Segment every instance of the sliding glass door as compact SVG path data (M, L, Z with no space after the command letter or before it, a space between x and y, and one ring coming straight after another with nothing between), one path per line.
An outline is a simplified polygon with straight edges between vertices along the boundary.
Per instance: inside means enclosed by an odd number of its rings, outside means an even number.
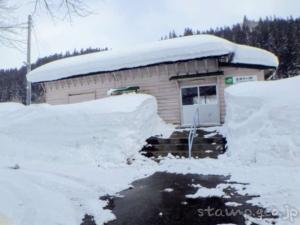
M197 125L213 125L220 124L220 112L216 85L204 85L202 86L183 87L181 88L182 120L182 125L191 125L193 122L193 118L197 108L199 109L199 115L200 123Z

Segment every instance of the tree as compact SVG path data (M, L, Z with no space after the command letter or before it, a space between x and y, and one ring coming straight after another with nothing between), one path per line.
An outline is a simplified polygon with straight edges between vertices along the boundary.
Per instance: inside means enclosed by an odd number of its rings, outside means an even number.
M186 28L182 34L176 36L199 34L212 34L240 44L244 44L265 49L277 55L280 63L277 72L278 77L284 77L298 75L300 74L300 23L300 18L296 18L290 17L285 19L273 17L273 18L268 17L257 21L250 20L246 17L244 17L243 23L236 24L230 27L224 27L202 31L195 31L190 28ZM169 38L167 35L165 39Z
M8 0L0 0L0 45L20 49L20 44L25 44L25 36L23 33L27 28L27 23L25 22L20 23L16 22L17 20L13 15L14 11L18 7L16 6L9 5ZM33 10L32 14L36 14L40 11L44 10L53 18L57 18L63 20L67 18L71 20L73 16L86 16L90 13L85 3L81 0L34 0ZM25 2L31 3L31 0L26 0Z
M78 16L86 16L90 13L86 4L81 0L35 0L34 13L40 10L46 10L46 11L50 16L54 18L59 18L56 13L59 12L63 14L62 20L63 19L68 18L71 20L73 15Z
M193 30L190 28L188 27L184 29L183 36L189 36L194 34Z
M15 10L15 7L8 5L7 1L5 0L0 0L0 45L10 47L18 48L19 44L24 42L20 36L20 32L26 28L26 24L24 23L17 23L15 19L12 15L14 10Z
M12 101L25 103L26 95L26 66L22 66L21 68L17 69L18 68L13 69L1 70L0 68L0 102ZM90 48L78 50L74 49L73 53L67 52L63 54L61 53L54 54L46 57L40 58L34 63L32 64L32 68L34 69L47 63L60 59L73 56L87 54L95 52L106 51L109 49L107 48ZM37 103L44 102L44 89L42 85L38 83L34 83L32 86L32 102Z

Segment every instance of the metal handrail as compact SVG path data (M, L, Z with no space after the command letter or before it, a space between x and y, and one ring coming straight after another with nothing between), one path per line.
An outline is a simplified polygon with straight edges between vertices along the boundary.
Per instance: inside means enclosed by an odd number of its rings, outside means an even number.
M192 149L194 137L196 136L197 125L199 125L199 108L197 108L194 114L193 119L193 124L191 126L188 139L188 147L189 155L189 159L191 159L192 153Z

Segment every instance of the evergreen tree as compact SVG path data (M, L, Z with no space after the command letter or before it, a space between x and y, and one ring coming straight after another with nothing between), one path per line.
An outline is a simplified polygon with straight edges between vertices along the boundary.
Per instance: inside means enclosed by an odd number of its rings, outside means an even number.
M26 97L26 84L27 86L26 77L26 67L22 66L21 68L17 69L0 70L0 102L4 102L11 101L25 103ZM32 64L32 70L47 63L60 59L72 56L81 55L96 52L109 50L106 48L101 49L99 48L88 48L86 49L82 49L79 51L75 49L71 54L68 50L65 54L60 53L37 59L37 61ZM32 84L32 101L37 103L38 102L44 102L43 87L39 84Z
M194 34L193 30L190 28L185 28L184 31L183 36L189 36Z
M198 34L210 34L215 35L240 44L244 44L268 50L278 56L280 62L279 67L277 72L279 77L284 77L298 75L300 74L300 18L295 19L291 17L286 19L276 18L277 17L261 19L258 21L251 21L245 16L242 24L237 24L230 27L224 27L207 30L202 32L198 30L194 31L188 27L184 30L183 35L177 35L177 37ZM174 38L173 36L168 38Z

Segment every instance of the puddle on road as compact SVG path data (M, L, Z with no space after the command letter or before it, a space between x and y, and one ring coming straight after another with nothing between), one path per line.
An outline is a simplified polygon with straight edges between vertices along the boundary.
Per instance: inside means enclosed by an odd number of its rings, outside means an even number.
M220 184L225 184L230 187L230 184L247 186L248 185L229 181L230 177L212 175L208 175L186 174L188 175L159 172L149 177L132 182L133 188L118 193L123 197L104 196L100 199L104 200L108 200L108 205L104 208L112 210L118 219L105 224L108 225L194 225L198 224L213 225L225 223L230 224L245 225L246 221L245 214L251 214L251 217L269 219L274 221L270 224L275 224L275 218L262 207L250 205L247 201L259 196L240 195L237 190L231 187L223 189L227 197L211 197L187 198L186 195L197 193L198 188L193 185L200 185L206 188L214 188ZM92 217L86 216L82 225L95 225ZM228 213L238 211L237 215L228 215ZM229 203L235 202L231 205L225 205Z

